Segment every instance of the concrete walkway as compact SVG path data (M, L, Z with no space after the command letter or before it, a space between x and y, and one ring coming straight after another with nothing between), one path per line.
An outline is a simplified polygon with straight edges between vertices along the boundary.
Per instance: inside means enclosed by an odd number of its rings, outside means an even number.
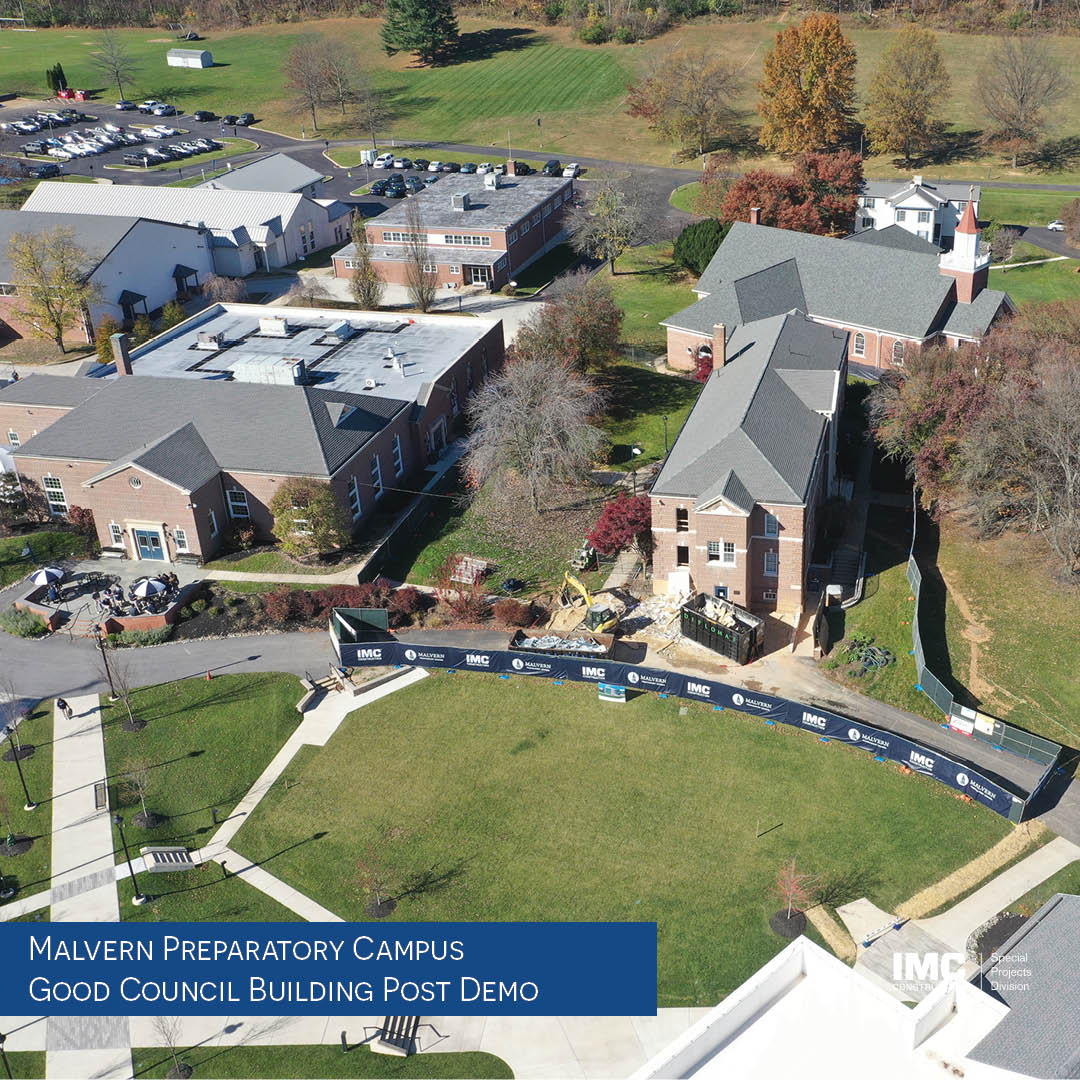
M919 925L935 937L946 943L953 951L964 952L969 935L994 915L1071 863L1080 860L1080 847L1062 837L1058 837L1022 860L997 875L986 884L942 914L934 917L918 920Z

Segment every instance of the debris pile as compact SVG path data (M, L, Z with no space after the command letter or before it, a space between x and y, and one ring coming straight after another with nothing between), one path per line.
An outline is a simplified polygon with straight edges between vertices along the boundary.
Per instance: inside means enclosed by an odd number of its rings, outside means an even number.
M520 637L516 643L517 648L549 652L557 650L594 654L601 654L607 651L608 646L591 638L583 637L564 638L556 634L547 634L541 637Z

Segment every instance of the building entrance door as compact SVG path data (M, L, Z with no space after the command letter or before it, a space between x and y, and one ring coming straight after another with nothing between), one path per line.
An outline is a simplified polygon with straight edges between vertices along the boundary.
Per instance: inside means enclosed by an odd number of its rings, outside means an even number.
M467 284L490 284L492 277L492 271L490 266L484 265L467 265L463 266L465 282Z
M158 533L148 530L134 529L134 533L139 559L161 560L163 561L165 557L161 539Z
M715 585L714 588L714 597L728 600L728 586Z

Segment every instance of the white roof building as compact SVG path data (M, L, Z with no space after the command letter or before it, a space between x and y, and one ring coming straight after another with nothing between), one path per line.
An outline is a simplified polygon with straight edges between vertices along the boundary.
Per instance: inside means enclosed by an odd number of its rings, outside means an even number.
M204 227L212 234L215 271L222 275L245 276L257 270L272 270L301 259L326 246L343 243L349 235L349 207L335 200L315 200L297 193L115 185L75 185L47 180L38 185L22 207L21 213L39 212L131 216Z

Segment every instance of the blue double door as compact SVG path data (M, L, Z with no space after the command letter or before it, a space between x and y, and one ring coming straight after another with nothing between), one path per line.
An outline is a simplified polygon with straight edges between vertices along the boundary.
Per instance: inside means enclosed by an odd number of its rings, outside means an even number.
M160 535L156 531L135 529L133 531L138 552L139 558L145 560L157 560L164 561L165 555Z

